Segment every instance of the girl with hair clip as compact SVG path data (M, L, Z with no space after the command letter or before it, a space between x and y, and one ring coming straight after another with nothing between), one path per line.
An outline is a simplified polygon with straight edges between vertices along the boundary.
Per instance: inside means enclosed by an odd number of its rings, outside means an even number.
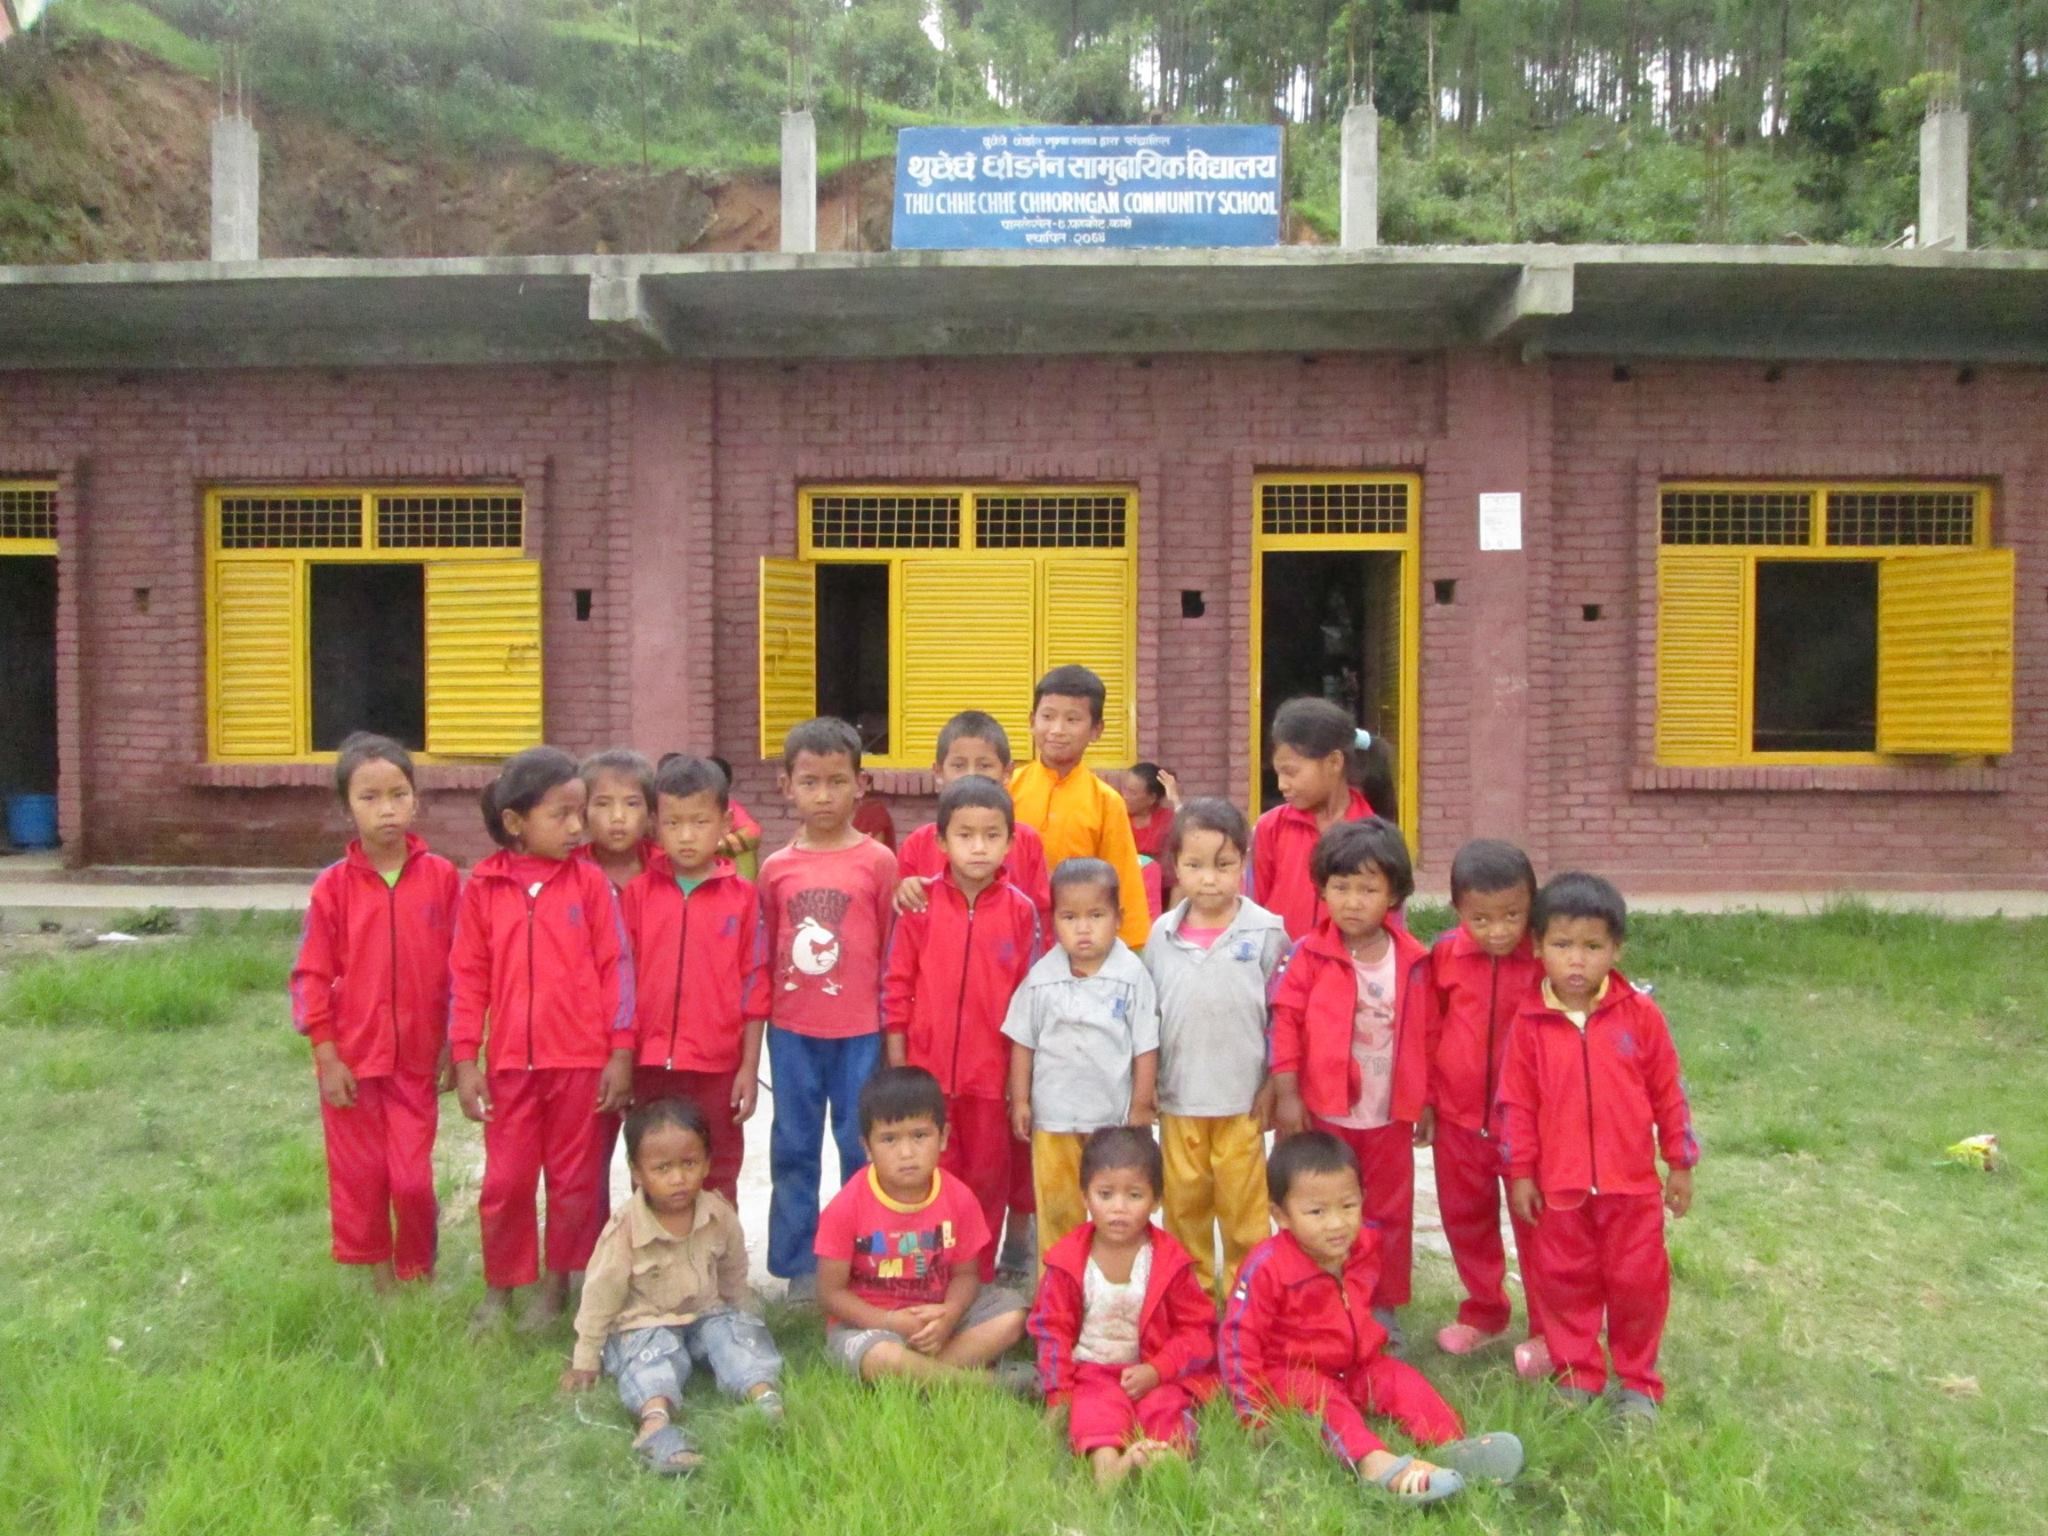
M1252 900L1280 917L1291 940L1298 941L1315 928L1323 913L1309 865L1317 842L1330 826L1380 815L1392 817L1391 783L1385 746L1338 705L1322 698L1302 697L1285 701L1275 713L1271 730L1271 763L1283 802L1260 817L1254 829L1250 893ZM1356 785L1361 780L1371 784L1381 800L1370 800Z

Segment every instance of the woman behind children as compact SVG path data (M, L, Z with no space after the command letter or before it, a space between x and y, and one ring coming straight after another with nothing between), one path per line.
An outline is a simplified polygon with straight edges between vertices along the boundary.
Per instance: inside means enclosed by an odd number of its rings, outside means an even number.
M1291 940L1299 940L1314 928L1322 915L1309 865L1318 841L1327 828L1340 822L1356 822L1375 815L1375 808L1352 780L1373 771L1372 757L1385 752L1343 709L1326 699L1305 697L1289 700L1276 711L1271 728L1271 763L1282 802L1260 816L1254 830L1250 894L1253 900L1280 917Z
M1119 787L1126 807L1145 882L1150 916L1156 921L1174 897L1172 866L1165 849L1181 800L1176 777L1152 761L1138 761L1119 778Z
M565 1309L571 1272L582 1268L598 1235L602 1167L593 1117L621 1112L630 1100L635 1033L632 962L612 887L594 861L572 857L584 836L585 788L575 759L553 747L535 747L510 758L481 798L485 826L502 850L477 864L464 891L451 957L450 1036L459 1096L465 1116L484 1125L485 1167L479 1204L487 1291L472 1324L486 1327L506 1310L513 1289L539 1279L541 1255L534 1197L544 1170L547 1187L546 1276L520 1323L527 1332L543 1328Z
M356 732L342 742L336 762L336 787L356 833L340 861L326 868L314 884L291 984L294 1025L309 1040L318 1078L329 1175L333 1255L337 1263L370 1266L376 1288L432 1275L438 1214L431 1161L438 1119L437 1094L452 1082L446 1033L449 954L460 882L454 866L409 830L417 808L411 757L401 745L385 737Z

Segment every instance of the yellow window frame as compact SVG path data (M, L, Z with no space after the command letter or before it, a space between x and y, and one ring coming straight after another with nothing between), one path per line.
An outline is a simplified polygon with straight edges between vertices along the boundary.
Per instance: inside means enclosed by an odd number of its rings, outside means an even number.
M55 556L59 553L58 539L53 535L49 537L0 536L0 556ZM0 478L0 492L45 493L54 498L58 490L57 481L45 478Z
M1395 765L1400 826L1412 852L1418 848L1419 788L1420 529L1422 518L1422 483L1420 474L1401 472L1293 471L1254 474L1251 495L1252 556L1249 650L1249 778L1247 804L1257 813L1262 791L1264 729L1272 706L1263 696L1263 596L1265 555L1282 552L1390 552L1400 554L1400 692L1398 753ZM1288 534L1269 534L1264 531L1263 492L1267 486L1303 484L1402 485L1407 491L1408 522L1404 532Z

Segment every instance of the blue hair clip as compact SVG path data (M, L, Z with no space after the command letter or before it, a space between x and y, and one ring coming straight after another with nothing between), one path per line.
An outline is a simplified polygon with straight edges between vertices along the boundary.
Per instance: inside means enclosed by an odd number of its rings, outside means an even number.
M1374 739L1370 731L1361 727L1354 731L1354 744L1355 750L1364 751L1370 748Z

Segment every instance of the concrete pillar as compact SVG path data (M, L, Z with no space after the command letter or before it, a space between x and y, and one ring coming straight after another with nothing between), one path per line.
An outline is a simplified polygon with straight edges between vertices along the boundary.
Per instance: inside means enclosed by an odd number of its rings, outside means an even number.
M1360 102L1347 109L1342 120L1340 180L1340 245L1347 250L1378 246L1378 113L1370 102Z
M1920 130L1918 245L1960 251L1968 248L1969 114L1955 106L1930 108Z
M210 258L214 261L253 261L259 258L259 195L260 177L258 136L249 118L238 112L217 117L212 128L212 185Z
M809 253L817 250L817 163L815 119L809 110L784 113L781 121L781 251L788 253Z

